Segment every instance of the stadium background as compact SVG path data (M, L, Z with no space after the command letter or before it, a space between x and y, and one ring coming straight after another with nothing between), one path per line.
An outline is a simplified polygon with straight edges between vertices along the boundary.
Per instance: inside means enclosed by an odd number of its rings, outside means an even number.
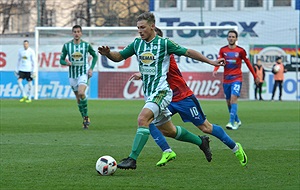
M239 34L239 45L245 48L253 64L257 58L262 58L267 71L263 94L264 99L270 99L273 82L273 75L269 72L276 56L282 56L288 71L285 75L285 80L283 90L283 100L299 100L299 74L297 70L299 63L299 0L281 1L291 3L287 6L276 6L276 0L253 1L263 3L256 6L249 6L234 0L232 7L216 7L218 1L204 1L204 7L189 7L185 0L170 1L176 4L167 4L168 1L150 0L146 9L155 13L157 26L161 27L168 26L213 26L234 25L238 26ZM41 37L40 41L38 57L39 77L38 98L74 98L67 79L67 69L59 64L60 51L63 43L71 38L71 31L60 32L50 38L46 31ZM96 99L100 98L111 99L139 99L143 97L140 81L127 82L127 80L132 73L137 71L137 65L134 57L118 64L111 62L104 57L99 56L99 60L90 84L89 97ZM17 61L17 50L22 47L23 39L29 39L32 48L35 48L34 27L29 27L26 35L22 32L11 34L1 34L0 57L0 67L1 73L0 98L17 98L21 96L14 74ZM211 73L214 68L198 62L181 57L176 57L178 64L188 84L199 98L210 99L224 99L221 84L222 78L220 73L217 78L212 78ZM198 50L211 59L216 58L219 48L227 44L225 32L213 30L200 32L192 31L169 31L164 31L165 36L184 46ZM84 31L83 38L92 43L95 49L100 45L109 45L115 49L121 49L127 44L131 42L136 34L129 33L123 34L118 32L104 36L99 36L88 31ZM244 76L242 99L254 99L253 80L244 63L243 68ZM75 23L73 22L63 26L70 27ZM31 18L27 25L34 25ZM189 1L197 5L197 1ZM54 24L51 26L61 26Z

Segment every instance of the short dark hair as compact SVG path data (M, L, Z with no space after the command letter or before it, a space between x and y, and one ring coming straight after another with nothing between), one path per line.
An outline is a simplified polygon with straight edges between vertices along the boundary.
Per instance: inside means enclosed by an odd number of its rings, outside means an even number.
M23 43L27 42L28 43L30 42L28 40L24 40Z
M77 28L81 29L79 30L82 31L82 27L79 25L75 25L72 27L72 31Z
M281 59L283 59L279 56L277 56L275 60L277 61Z
M227 34L228 37L229 33L233 33L237 36L235 37L238 38L238 32L235 30L229 30Z
M146 20L148 24L149 23L154 23L155 25L155 17L153 13L149 12L145 12L141 14L140 14L137 19L137 21Z
M155 31L159 37L160 36L163 37L163 33L162 30L157 27L155 27Z

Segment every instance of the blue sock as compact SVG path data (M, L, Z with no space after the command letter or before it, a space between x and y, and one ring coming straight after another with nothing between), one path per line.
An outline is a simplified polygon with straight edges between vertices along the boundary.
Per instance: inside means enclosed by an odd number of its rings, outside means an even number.
M241 121L240 120L236 112L235 121L237 122ZM228 110L230 114L231 111L231 106L228 106Z
M228 108L229 114L231 111L231 105L229 105Z
M168 150L166 149L170 149L170 147L167 142L165 138L161 132L155 125L151 123L149 126L150 133L156 143L161 149L163 151Z
M235 120L237 113L237 104L235 103L236 104L231 104L230 118L230 122L233 124L235 121Z
M227 134L223 129L223 128L217 125L213 124L212 135L219 139L220 140L225 144L231 149L233 149L234 148L236 144Z
M240 120L237 114L236 113L235 121L237 122L241 121Z

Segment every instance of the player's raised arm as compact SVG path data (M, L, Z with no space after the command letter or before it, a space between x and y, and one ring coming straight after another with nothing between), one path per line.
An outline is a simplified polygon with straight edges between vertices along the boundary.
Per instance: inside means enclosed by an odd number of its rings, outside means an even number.
M107 46L100 46L99 48L98 46L98 51L100 54L105 56L111 60L115 62L118 62L124 60L124 59L120 53L115 51L111 51L109 47Z
M225 64L225 59L222 58L217 60L211 60L206 57L199 52L192 49L187 49L186 53L184 55L193 59L203 62L207 63L214 66L224 66Z

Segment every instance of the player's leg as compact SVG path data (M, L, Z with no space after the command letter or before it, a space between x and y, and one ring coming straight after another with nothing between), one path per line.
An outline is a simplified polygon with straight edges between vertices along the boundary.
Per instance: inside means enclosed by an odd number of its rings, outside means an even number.
M245 166L247 163L247 156L242 147L240 143L236 143L223 129L223 128L215 124L210 124L208 120L207 120L201 125L197 127L201 129L202 129L203 132L208 133L212 132L210 133L217 138L231 149L240 162L242 166Z
M28 83L28 93L27 91L28 96L26 97L28 97L26 101L26 103L30 103L32 100L32 80L33 80L30 73L29 72L27 77L26 75L26 79Z
M160 147L163 152L166 151L172 150L171 149L164 136L163 135L157 127L156 127L152 122L149 126L150 133L156 144Z
M87 112L87 110L85 110L85 107L87 107L87 102L82 102L81 99L81 95L80 97L78 90L79 92L78 78L69 78L69 82L72 89L76 98L77 103L78 107L80 113L82 118L84 119L84 112L88 113ZM83 119L83 129L88 129L88 126L84 125L84 121L85 122ZM87 122L90 122L89 118L87 118Z
M168 162L176 158L176 154L171 148L166 140L166 139L158 128L157 128L152 122L149 127L151 136L152 136L156 143L161 149L163 151L162 156L160 160L156 165L159 166L163 166ZM168 106L168 109L171 113L173 116L176 112L177 111L173 109L171 105L172 103Z
M131 152L128 158L123 159L117 166L118 168L123 169L136 169L136 161L141 152L145 145L148 140L150 132L149 129L149 124L153 121L154 117L158 115L159 113L159 109L158 105L152 102L147 102L141 111L138 117L138 127L133 141L132 148Z
M88 129L88 128L90 124L90 119L87 115L87 101L82 101L81 97L78 92L78 90L74 89L73 91L75 95L78 107L80 113L82 118L83 118L82 127L84 129Z
M238 99L239 95L240 97L241 86L242 88L242 83L240 82L234 82L231 86L231 92L230 103L231 107L230 114L230 123L233 124L233 127L226 127L229 129L236 129L241 126L241 122L237 115L238 107L238 103L237 105Z
M166 139L157 127L152 123L149 126L150 133L156 143L161 149L163 151L161 159L157 163L156 165L159 166L163 166L168 162L176 158L176 154L171 148L166 140Z
M228 84L223 84L223 88L226 101L229 113L230 119L227 125L226 126L227 129L231 129L234 128L234 121L231 121L231 111L232 113L231 109L232 111L231 100L231 95L232 91L231 88L232 84L230 83Z
M80 111L82 115L83 119L83 129L88 129L88 128L90 124L90 119L88 115L88 101L86 95L86 91L88 83L88 79L87 75L83 75L78 78L78 93L79 103Z
M136 160L141 152L149 137L150 132L149 130L149 126L151 122L156 123L162 122L159 120L170 120L171 114L167 108L170 103L172 99L172 91L170 90L166 92L158 91L150 96L144 98L148 100L147 101L140 113L138 117L138 128L134 140L132 147L132 150L128 158L123 159L117 166L122 169L136 169Z
M82 117L82 113L80 103L80 99L78 93L78 79L73 78L69 78L69 82L74 94L76 98L76 100L78 107L79 111Z
M84 84L79 84L78 87L78 92L77 92L78 94L79 104L81 108L80 109L81 113L83 117L88 116L88 105L87 105L88 103L87 98L85 94L85 93L87 86L87 85L83 83Z
M231 106L230 102L231 92L231 84L223 84L223 89L224 93L227 106L229 113L231 112Z
M163 152L166 151L170 151L171 149L169 145L166 140L166 139L159 129L158 129L152 122L149 126L150 133L157 145L160 147ZM176 113L176 109L175 111L172 106L171 107L172 101L168 106L168 110L167 114L171 114L169 113L170 111L172 116L173 115Z
M231 149L235 147L235 142L229 137L223 129L223 128L217 125L212 125L206 118L206 116L203 111L201 107L200 103L194 95L191 96L186 98L178 102L171 103L169 107L172 106L172 108L176 110L179 114L184 122L190 122L192 123L203 132L207 134L211 134L217 138Z
M23 102L27 100L27 98L24 88L23 84L22 82L24 78L25 80L25 73L21 71L19 71L19 76L18 80L17 80L20 91L21 91L22 97L20 100L20 102Z
M209 162L212 160L212 156L209 145L209 138L206 136L198 136L192 133L183 127L179 126L175 126L171 121L169 121L165 123L158 123L157 125L159 129L164 135L165 136L173 138L180 141L187 142L197 145L204 153L208 162Z
M223 128L215 124L212 124L207 120L205 115L201 107L200 103L194 95L191 96L186 98L178 102L172 102L169 107L170 107L177 112L178 112L184 122L191 122L204 133L213 135L226 145L235 153L238 151L239 147L223 129Z

